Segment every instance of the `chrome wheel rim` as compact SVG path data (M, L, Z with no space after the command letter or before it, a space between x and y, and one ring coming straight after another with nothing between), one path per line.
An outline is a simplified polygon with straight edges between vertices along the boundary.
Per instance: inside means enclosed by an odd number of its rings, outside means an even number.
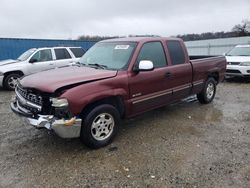
M102 141L108 138L109 138L113 131L115 122L114 123L114 119L112 115L107 113L101 113L103 114L99 114L94 120L91 126L91 133L94 139L99 140L97 141Z
M206 90L207 98L210 99L213 97L214 93L214 84L213 83L209 83Z
M9 78L8 81L8 85L11 89L15 89L16 86L18 81L18 77L13 76Z

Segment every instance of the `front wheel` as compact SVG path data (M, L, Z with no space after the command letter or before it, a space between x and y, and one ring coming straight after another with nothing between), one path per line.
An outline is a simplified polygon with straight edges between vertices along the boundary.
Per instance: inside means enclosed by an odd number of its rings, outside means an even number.
M94 108L84 117L81 129L81 133L80 138L83 143L90 148L96 149L107 145L112 141L118 130L118 127L120 119L120 115L116 108L114 106L106 104L104 104Z
M216 83L215 79L210 77L206 82L202 91L200 92L202 93L197 94L197 97L200 103L202 104L206 104L210 103L214 99L216 91Z
M12 73L14 74L10 74L5 77L3 83L3 87L8 90L15 90L15 88L17 84L18 80L21 76L20 74Z

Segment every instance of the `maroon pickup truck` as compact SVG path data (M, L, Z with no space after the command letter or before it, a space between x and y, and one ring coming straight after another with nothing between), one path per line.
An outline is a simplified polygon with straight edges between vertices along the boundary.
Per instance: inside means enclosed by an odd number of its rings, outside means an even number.
M78 63L64 68L60 68L31 75L21 79L16 88L16 96L11 105L12 110L17 114L26 117L25 120L30 124L38 128L46 128L53 131L61 137L66 138L80 137L84 144L91 148L98 148L106 145L111 142L117 132L120 119L129 118L150 110L175 102L188 96L196 94L199 101L204 104L209 103L213 100L216 92L216 85L223 80L226 67L226 62L225 57L189 57L182 39L170 38L150 37L152 38L123 38L107 40L96 43L92 48L88 50Z

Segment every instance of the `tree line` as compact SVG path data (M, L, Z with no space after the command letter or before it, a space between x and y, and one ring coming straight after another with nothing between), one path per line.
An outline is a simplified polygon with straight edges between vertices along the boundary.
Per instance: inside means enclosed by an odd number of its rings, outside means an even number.
M233 37L250 36L250 21L245 19L241 23L234 26L231 31L225 32L224 31L218 32L207 32L199 34L188 34L173 36L176 37L181 38L185 41L203 40L208 39L228 38ZM124 36L99 36L83 35L79 37L78 40L93 41L98 41L106 39L119 38L126 37ZM154 36L156 35L129 35L129 37L136 37L145 36L149 37Z
M226 38L235 37L250 36L250 22L247 20L243 20L241 23L234 26L231 31L227 32L222 31L220 32L207 32L199 34L190 34L178 35L175 37L181 38L185 41L203 40L207 39L211 39Z

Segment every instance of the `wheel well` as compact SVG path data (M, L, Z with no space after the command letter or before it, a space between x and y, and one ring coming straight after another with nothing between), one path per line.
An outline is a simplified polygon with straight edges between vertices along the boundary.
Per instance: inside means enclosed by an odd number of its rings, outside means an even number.
M121 96L111 96L113 97L108 97L94 102L89 104L83 109L81 113L81 117L85 117L87 113L88 113L95 107L102 104L109 104L113 106L117 109L120 114L121 118L123 118L125 110L124 112L124 104Z
M207 76L210 77L211 77L215 79L216 83L219 83L219 73L218 72L215 72L211 73Z
M22 76L25 74L21 71L10 71L12 72L8 72L4 73L4 75L5 77L11 74L18 74Z

